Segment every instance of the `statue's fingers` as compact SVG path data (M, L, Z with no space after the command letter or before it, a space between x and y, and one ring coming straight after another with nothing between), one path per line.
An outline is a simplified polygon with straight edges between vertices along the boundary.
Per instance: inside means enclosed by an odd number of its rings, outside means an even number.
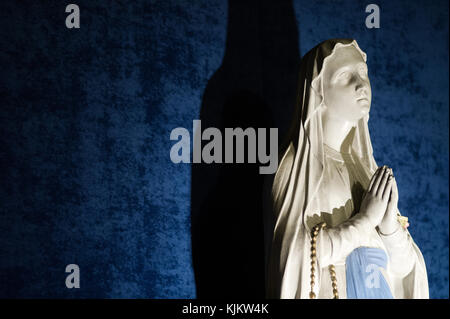
M386 184L386 186L382 194L382 198L385 202L386 201L390 200L390 197L392 192L393 180L393 176L389 174Z
M374 183L375 180L379 174L379 173L383 167L378 167L374 174L373 175L371 179L370 183L368 187L367 192L370 192L372 190Z
M384 165L380 171L378 173L377 177L376 177L373 185L372 186L371 192L376 195L378 191L379 186L384 175L384 173L387 167Z
M398 202L398 198L399 198L398 194L398 190L396 180L393 176L392 181L392 196L391 194L392 199L396 205Z
M378 167L372 176L370 180L369 185L367 189L367 191L370 191L373 185L375 179L378 174L378 171L379 173L381 167Z
M390 170L391 169L387 168L383 170L383 175L381 178L376 195L380 198L382 198L383 194L384 191L387 186L387 182L390 175L391 176Z
M391 190L390 194L388 194L387 209L387 213L392 214L395 216L396 214L396 206L393 200L392 193L392 187Z

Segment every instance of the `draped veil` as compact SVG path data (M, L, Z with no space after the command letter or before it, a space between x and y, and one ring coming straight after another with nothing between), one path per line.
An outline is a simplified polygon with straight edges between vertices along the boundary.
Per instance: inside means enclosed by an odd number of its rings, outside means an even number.
M359 47L356 41L351 39L331 39L321 43L308 52L302 59L300 67L297 102L292 125L288 133L287 143L280 154L281 158L273 182L271 194L272 215L268 217L273 236L270 244L266 278L267 298L309 298L310 254L310 232L312 227L321 221L320 216L321 209L317 194L323 176L324 166L324 154L321 115L321 111L324 107L323 101L322 72L329 58L338 47L354 46L366 62L366 55ZM365 178L362 185L366 188L377 167L374 157L368 127L369 114L357 122L351 149L352 156L357 160ZM316 275L317 286L320 287L320 270Z

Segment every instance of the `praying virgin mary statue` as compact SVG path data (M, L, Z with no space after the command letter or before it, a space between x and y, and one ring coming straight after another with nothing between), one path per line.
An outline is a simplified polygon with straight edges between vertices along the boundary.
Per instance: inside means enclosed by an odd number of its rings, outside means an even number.
M332 39L321 43L306 54L301 62L296 110L286 143L280 153L280 163L271 188L271 208L268 218L270 233L266 273L267 298L429 298L426 268L422 254L407 229L407 218L401 215L397 208L398 192L393 170L385 165L379 167L374 159L368 127L369 112L371 103L371 91L365 54L354 39Z

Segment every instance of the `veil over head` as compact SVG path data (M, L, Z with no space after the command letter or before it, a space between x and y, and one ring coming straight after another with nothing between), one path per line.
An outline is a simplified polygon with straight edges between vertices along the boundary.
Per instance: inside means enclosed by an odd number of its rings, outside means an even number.
M310 263L305 258L309 256L311 227L320 222L321 203L316 196L322 179L325 165L321 113L324 108L323 79L323 71L329 59L339 47L354 46L366 62L366 55L359 47L356 41L352 39L331 39L321 43L308 52L302 59L300 67L297 102L292 123L285 146L282 150L280 163L272 187L272 215L273 235L268 267L267 290L268 297L283 298L308 298L309 290L309 267L301 267L304 262ZM369 114L358 121L354 133L351 149L352 156L358 161L365 176L367 185L377 166L373 156L372 146L368 129ZM316 277L319 283L321 279Z

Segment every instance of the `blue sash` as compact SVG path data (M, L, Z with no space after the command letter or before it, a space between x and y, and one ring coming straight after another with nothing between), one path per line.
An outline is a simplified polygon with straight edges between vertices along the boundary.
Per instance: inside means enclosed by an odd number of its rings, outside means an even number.
M377 248L360 247L352 251L352 252L346 259L346 273L347 295L347 299L393 299L390 289L383 275L380 270L380 268L386 269L387 261L387 256L383 249Z

